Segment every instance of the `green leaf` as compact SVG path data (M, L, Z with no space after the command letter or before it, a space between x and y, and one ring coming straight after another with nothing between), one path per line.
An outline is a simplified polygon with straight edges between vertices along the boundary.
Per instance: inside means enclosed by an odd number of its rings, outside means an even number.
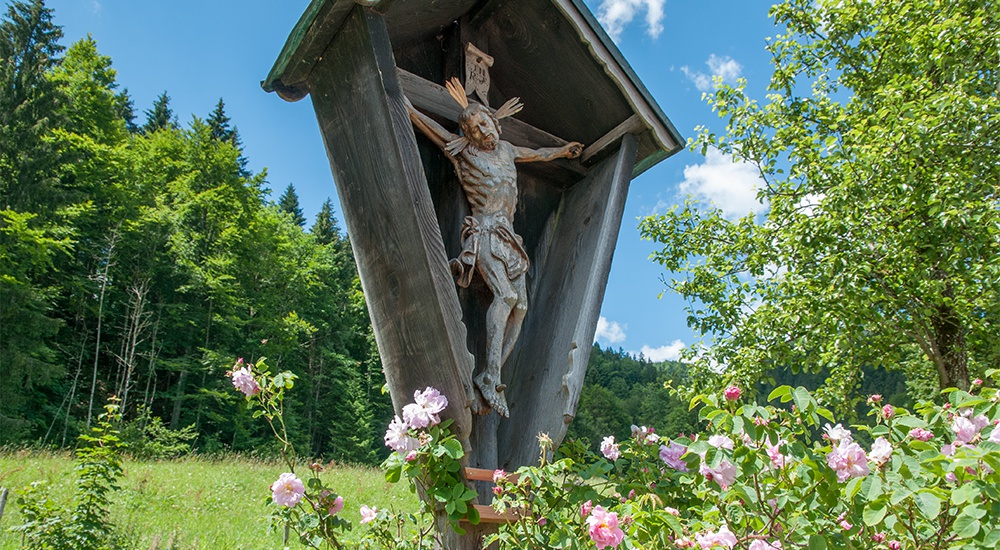
M887 509L884 502L878 502L866 508L863 513L863 520L866 525L874 527L881 523L885 516L887 511Z
M768 395L767 400L772 401L777 398L781 398L782 404L791 400L791 393L792 389L791 386L783 385L776 388Z
M963 515L959 515L953 526L953 533L959 538L965 539L974 537L980 531L981 527L980 521L970 516Z
M916 501L917 506L923 516L930 520L935 520L941 512L941 506L942 502L940 498L928 491L923 491L917 494Z
M461 443L453 438L448 440L444 441L443 445L448 455L452 458L457 460L462 458L464 454Z
M474 525L478 525L480 521L480 513L476 507L473 506L468 508L466 517L470 524Z
M820 535L814 534L809 536L808 543L808 550L826 550L827 546L826 539Z
M880 497L882 496L882 480L876 475L871 477L871 482L867 494L867 499L872 502L876 501Z

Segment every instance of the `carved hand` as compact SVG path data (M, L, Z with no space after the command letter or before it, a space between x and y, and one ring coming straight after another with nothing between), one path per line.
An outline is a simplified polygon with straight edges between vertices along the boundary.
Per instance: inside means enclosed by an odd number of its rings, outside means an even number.
M581 143L577 142L570 142L563 147L564 153L566 158L578 158L581 154L584 147Z

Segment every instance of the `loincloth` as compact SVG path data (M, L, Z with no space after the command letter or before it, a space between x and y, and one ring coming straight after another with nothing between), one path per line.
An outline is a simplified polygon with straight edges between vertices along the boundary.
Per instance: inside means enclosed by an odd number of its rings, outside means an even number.
M481 250L482 239L489 238L489 250L492 256L502 263L510 280L514 280L527 272L529 265L528 255L524 249L521 237L515 233L509 220L501 212L480 219L472 216L465 217L461 232L462 249L457 259L450 262L457 277L457 285L466 289L471 282Z

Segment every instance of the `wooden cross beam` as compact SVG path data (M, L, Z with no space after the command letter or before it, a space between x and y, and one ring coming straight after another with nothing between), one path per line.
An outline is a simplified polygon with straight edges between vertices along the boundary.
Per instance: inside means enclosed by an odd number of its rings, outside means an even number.
M462 109L449 94L446 88L407 71L397 68L398 77L405 94L418 109L456 123ZM553 135L515 118L506 118L502 121L503 138L517 145L535 149L543 147L561 147L568 141ZM621 140L622 136L627 133L635 134L647 130L639 116L633 115L586 148L581 156L581 161L588 161ZM570 160L560 159L554 163L579 175L585 175L587 170L580 160Z

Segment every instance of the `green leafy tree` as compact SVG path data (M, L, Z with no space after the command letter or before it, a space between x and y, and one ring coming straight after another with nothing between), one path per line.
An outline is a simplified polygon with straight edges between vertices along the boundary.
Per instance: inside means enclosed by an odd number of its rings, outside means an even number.
M176 128L177 126L173 112L169 105L170 98L165 90L156 100L151 109L145 112L147 119L142 129L142 133L152 133L165 128Z
M47 73L57 66L63 47L57 43L62 36L61 28L52 23L52 10L45 7L42 0L30 2L14 2L9 5L5 16L0 22L0 208L37 211L39 203L45 203L55 184L48 171L55 162L53 147L44 138L51 129L60 126L58 108L63 99L58 89L47 77Z
M54 255L70 250L70 238L53 233L52 228L32 228L33 214L2 210L0 214L0 369L4 374L0 379L0 392L5 396L0 402L0 443L9 443L17 440L32 421L29 414L31 396L38 388L58 378L62 373L52 341L62 323L52 311L52 299L55 289L32 282L43 279L52 268Z
M60 66L54 69L51 79L63 90L68 100L64 110L68 119L66 129L80 135L84 135L101 144L113 144L123 142L127 131L126 122L121 113L122 98L117 92L116 72L112 67L111 58L100 54L92 37L89 35L70 46Z
M707 100L728 124L724 136L702 129L694 145L704 152L712 146L758 169L762 178L758 198L768 206L767 214L730 221L719 211L690 201L666 214L646 218L641 225L642 235L663 245L653 258L678 277L667 284L691 302L689 323L712 341L696 361L701 373L713 374L726 364L725 376L746 388L773 367L830 373L823 398L852 395L864 367L901 365L910 380L934 376L938 387L968 388L971 376L1000 361L997 327L1000 320L1000 150L1000 10L986 1L788 0L771 8L771 16L788 31L768 43L774 66L765 104L752 99L742 82L735 88L723 85Z
M279 199L278 205L281 211L291 215L293 222L300 227L305 227L306 220L301 209L298 196L294 189L294 185L290 183L287 187L285 191Z

